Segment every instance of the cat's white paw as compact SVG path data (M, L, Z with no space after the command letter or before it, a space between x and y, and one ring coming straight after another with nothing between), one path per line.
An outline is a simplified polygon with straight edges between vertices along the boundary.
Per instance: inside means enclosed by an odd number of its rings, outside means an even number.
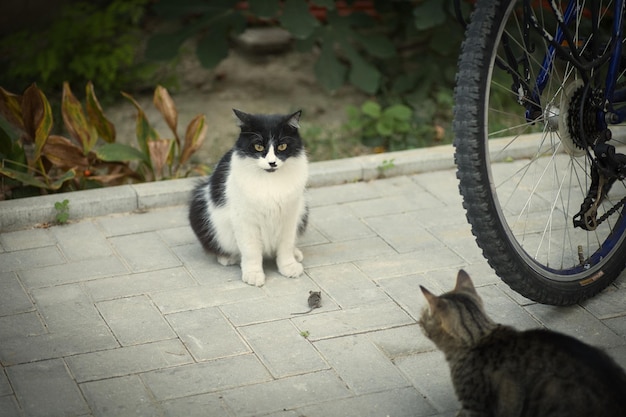
M293 262L288 264L278 265L279 271L282 275L291 278L295 278L299 276L303 273L304 269L301 263L297 262Z
M302 252L300 249L296 248L294 248L294 257L297 262L301 262L302 261L304 257Z
M218 263L224 266L229 266L234 265L239 263L239 258L238 256L230 255L231 256L218 255L217 258Z
M248 271L242 273L242 281L250 285L254 285L259 287L265 285L265 275L263 271Z

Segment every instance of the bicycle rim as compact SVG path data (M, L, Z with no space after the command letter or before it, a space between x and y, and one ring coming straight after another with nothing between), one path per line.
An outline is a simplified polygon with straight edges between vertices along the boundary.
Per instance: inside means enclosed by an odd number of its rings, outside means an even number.
M505 2L501 5L478 6L465 44L461 62L475 62L460 71L455 113L456 155L464 202L473 231L485 255L498 274L517 291L535 300L552 304L570 304L595 294L616 277L623 268L626 231L626 221L620 210L610 216L593 231L573 227L573 216L578 212L591 184L591 163L583 142L576 133L577 125L593 131L596 127L592 118L579 124L580 109L586 102L582 92L587 83L599 95L604 87L605 69L601 68L584 78L567 59L558 57L546 66L548 42L535 31L525 35L521 2ZM520 101L520 95L511 87L512 77L506 70L511 51L520 59L527 59L531 83L547 68L547 83L535 101L537 112L531 119ZM592 35L584 2L579 2L576 14L568 26L575 35L575 45L579 54L585 54ZM599 218L626 195L624 184L616 181L598 208ZM540 1L532 11L540 26L554 33L555 15ZM611 19L609 2L601 7L600 26L604 27L603 20ZM467 91L478 87L482 98L467 99ZM475 133L468 134L468 120L476 116ZM615 137L611 142L616 148L622 141ZM617 83L625 82L621 73ZM484 41L485 31L490 40ZM481 78L477 83L476 72ZM596 39L601 38L596 30Z

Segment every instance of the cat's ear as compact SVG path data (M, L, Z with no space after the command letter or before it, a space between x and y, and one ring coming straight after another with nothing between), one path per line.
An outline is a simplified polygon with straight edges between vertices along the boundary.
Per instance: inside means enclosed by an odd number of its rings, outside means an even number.
M295 129L299 129L299 121L301 114L301 109L287 117L287 124L294 128Z
M246 113L236 109L232 109L236 117L237 121L237 125L240 127L248 123L250 119L250 115Z
M472 281L468 273L462 269L457 273L457 278L456 285L454 291L463 291L478 295Z
M431 312L434 311L438 303L438 297L432 293L424 287L420 285L420 288L430 307Z

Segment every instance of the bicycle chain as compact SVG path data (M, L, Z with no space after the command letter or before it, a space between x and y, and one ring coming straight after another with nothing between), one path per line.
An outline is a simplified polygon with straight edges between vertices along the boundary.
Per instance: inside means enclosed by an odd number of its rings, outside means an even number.
M598 226L609 217L626 204L626 197L624 197L614 206L605 213L599 218L597 220L596 227Z

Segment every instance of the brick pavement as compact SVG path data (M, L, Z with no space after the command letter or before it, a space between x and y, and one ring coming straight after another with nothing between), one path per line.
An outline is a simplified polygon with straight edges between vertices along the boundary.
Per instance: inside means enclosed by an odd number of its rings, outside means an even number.
M305 276L291 280L279 275L273 262L266 263L267 283L260 289L241 283L239 267L223 267L202 251L187 223L185 206L173 206L138 212L81 219L64 226L0 233L0 416L270 416L274 417L361 416L454 416L458 408L443 357L421 333L416 323L424 304L418 285L422 284L439 293L451 289L458 269L464 267L472 276L493 319L522 329L541 326L562 331L604 348L626 367L626 289L623 277L596 298L581 305L559 308L535 304L510 291L491 271L474 242L464 216L453 170L447 170L310 189L311 225L300 243L304 254ZM309 289L322 289L324 306L303 317L290 314L305 309Z

